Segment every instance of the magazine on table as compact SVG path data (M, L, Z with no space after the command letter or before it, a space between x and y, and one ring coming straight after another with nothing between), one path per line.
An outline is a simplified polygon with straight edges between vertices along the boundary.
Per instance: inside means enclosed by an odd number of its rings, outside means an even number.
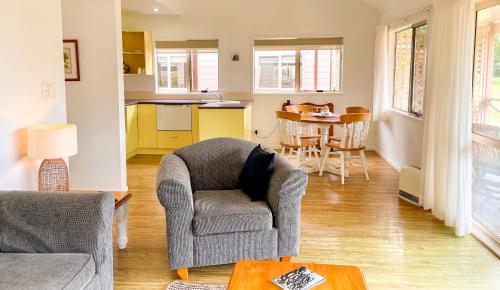
M305 290L310 289L324 282L325 278L316 273L313 272L305 267L301 267L272 280L272 282L283 289L288 290Z

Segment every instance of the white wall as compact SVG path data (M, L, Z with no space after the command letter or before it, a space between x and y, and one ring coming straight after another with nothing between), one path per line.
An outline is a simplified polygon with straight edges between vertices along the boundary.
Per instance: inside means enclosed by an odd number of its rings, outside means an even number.
M0 16L1 21L0 32L2 38L0 45L0 189L37 189L37 175L39 162L26 157L26 127L36 124L61 123L66 123L66 113L62 47L61 4L60 0L31 1L27 0L18 0L14 1L3 1ZM42 82L53 84L55 88L55 99L42 99L41 94L41 86Z
M423 118L419 119L408 114L391 109L385 122L378 122L374 124L372 132L374 137L372 140L372 145L377 152L389 163L396 169L399 170L406 165L421 167L421 161L423 133ZM390 18L383 20L384 23L390 24L389 49L389 76L393 76L395 38L394 39L395 32L408 25L426 20L429 16L429 13L420 13L408 19L401 19L396 16L403 17L410 12L420 8L428 6L428 0L415 0L409 1L408 6L396 5L390 7L384 14ZM393 84L392 77L389 81L390 94L392 103L392 93Z
M126 190L125 131L122 63L121 24L121 0L62 0L64 39L77 39L79 43L81 82L68 82L66 86L68 120L78 126L79 146L79 154L70 159L71 188L77 188L107 190Z
M352 105L372 106L374 38L375 27L379 20L377 11L358 1L328 0L305 1L301 0L275 0L271 1L261 0L245 1L223 0L184 0L182 14L177 16L147 15L124 13L123 22L125 29L152 30L154 40L203 39L218 38L220 42L220 89L231 97L231 93L246 93L247 98L255 98L254 113L254 128L265 135L271 132L276 122L274 112L280 109L282 103L289 99L294 103L307 101L316 103L331 102L335 104L337 112L344 112L346 107ZM252 68L252 37L299 37L303 36L343 36L345 44L343 94L317 96L311 95L300 96L280 95L261 95L251 96ZM138 90L151 87L151 79L127 81L127 89ZM277 140L275 135L271 140L256 138L258 142L269 145L277 145ZM240 52L240 62L232 62L231 57L234 51Z

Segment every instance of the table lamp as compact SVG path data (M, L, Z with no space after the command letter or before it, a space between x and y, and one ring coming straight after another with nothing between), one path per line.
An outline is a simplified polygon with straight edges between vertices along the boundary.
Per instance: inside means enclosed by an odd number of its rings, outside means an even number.
M37 159L44 159L39 168L39 191L69 191L69 177L67 164L63 158L77 154L77 130L75 125L67 124L55 124L53 125L43 125L33 126L28 128L28 156Z

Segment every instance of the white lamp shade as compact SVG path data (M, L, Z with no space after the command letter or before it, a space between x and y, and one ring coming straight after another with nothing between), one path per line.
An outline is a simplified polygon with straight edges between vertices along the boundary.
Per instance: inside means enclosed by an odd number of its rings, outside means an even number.
M67 124L56 124L54 125L45 125L33 126L28 128L28 156L37 159L45 159L62 158L71 156L77 154L77 129L75 125Z

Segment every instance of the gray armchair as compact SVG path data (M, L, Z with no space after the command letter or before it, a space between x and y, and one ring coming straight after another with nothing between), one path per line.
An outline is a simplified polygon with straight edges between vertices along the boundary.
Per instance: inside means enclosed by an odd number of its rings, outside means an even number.
M0 191L0 289L20 290L25 289L98 289L107 290L113 288L112 224L114 209L114 199L112 193L56 193L34 192L12 192Z
M300 205L307 183L307 175L277 154L275 160L275 170L271 179L266 201L252 202L248 196L238 189L239 176L250 153L257 144L251 142L229 138L219 138L205 141L177 150L173 154L164 156L158 171L157 182L157 192L159 200L165 208L166 213L169 267L176 270L182 278L187 278L187 268L232 263L244 259L259 260L294 256L298 255L299 249L300 219Z

